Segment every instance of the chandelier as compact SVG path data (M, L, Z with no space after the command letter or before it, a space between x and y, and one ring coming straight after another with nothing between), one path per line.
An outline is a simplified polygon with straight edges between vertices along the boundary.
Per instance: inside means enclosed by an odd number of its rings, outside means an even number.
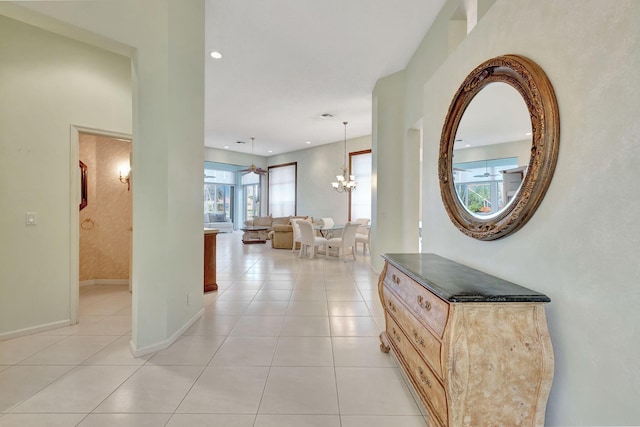
M341 168L342 174L336 176L337 181L331 183L333 189L340 193L345 192L350 192L355 190L357 185L354 175L348 175L347 162L346 130L348 122L343 122L345 128L344 139L344 163Z

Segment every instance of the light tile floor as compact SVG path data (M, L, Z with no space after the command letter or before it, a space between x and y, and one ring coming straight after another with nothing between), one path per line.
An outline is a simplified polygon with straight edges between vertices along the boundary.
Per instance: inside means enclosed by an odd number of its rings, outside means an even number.
M205 313L171 348L135 359L130 353L131 297L126 286L104 285L81 288L78 325L0 342L0 426L117 426L332 427L424 427L425 416L391 355L380 352L378 336L385 323L377 292L377 277L370 268L368 256L359 256L356 261L331 258L299 259L297 253L264 245L242 245L240 233L218 235L218 291L204 295Z

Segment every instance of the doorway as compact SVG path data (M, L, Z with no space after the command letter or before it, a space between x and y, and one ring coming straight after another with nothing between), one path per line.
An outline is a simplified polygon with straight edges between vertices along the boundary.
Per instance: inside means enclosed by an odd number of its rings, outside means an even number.
M78 323L78 300L81 286L104 285L130 285L132 259L131 255L132 239L132 216L133 204L130 168L132 145L132 141L129 135L83 128L73 127L72 138L72 165L83 165L81 172L72 174L73 194L78 194L81 199L80 205L73 199L71 208L72 234L72 273L78 286L71 286L70 305L70 315L71 323Z

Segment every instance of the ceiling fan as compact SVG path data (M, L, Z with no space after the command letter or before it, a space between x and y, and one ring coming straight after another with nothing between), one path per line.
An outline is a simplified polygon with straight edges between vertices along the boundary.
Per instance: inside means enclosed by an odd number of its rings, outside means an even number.
M243 174L254 173L260 175L264 175L268 173L267 171L261 168L256 167L254 163L254 142L255 138L251 136L252 144L252 164L246 169L238 171Z
M474 177L481 177L485 178L490 177L497 176L500 174L490 174L488 171L488 161L485 161L485 173L480 175L474 175Z

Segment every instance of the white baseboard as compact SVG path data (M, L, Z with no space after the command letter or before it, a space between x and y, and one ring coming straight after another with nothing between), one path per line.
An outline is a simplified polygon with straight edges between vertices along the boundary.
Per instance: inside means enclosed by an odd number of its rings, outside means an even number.
M132 339L129 344L131 353L136 357L139 357L147 354L165 349L169 347L193 325L204 313L204 307L197 313L184 325L170 337L166 340L157 343L152 345L140 348L135 348L133 341Z
M0 334L0 341L6 340L10 339L42 332L63 327L69 326L71 323L69 319L64 320L41 325L39 325L22 329L3 333Z
M104 285L129 285L129 279L92 279L79 282L79 286Z

